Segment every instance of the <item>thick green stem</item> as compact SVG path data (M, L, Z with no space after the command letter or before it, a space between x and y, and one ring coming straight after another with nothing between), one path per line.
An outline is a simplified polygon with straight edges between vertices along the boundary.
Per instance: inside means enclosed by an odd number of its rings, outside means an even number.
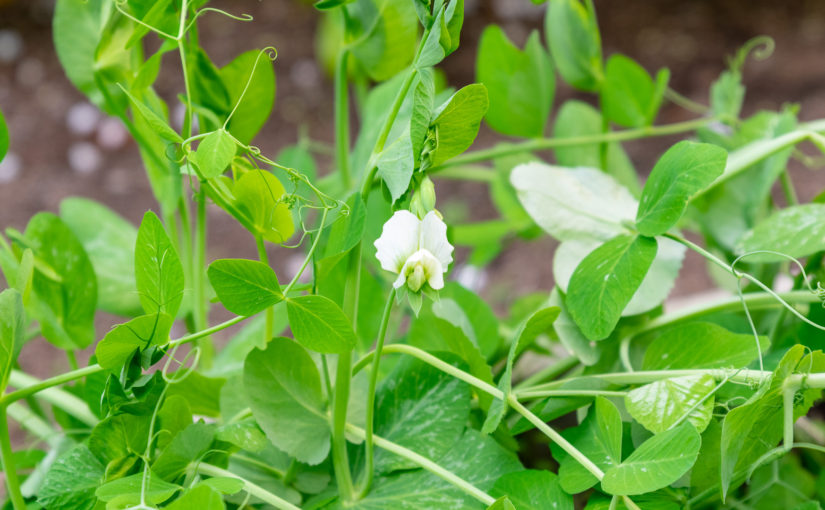
M268 342L272 339L274 324L274 307L270 307L265 310L265 322L264 343ZM264 240L261 235L256 235L255 237L259 258L260 261L266 265L269 266L268 256Z
M15 387L24 389L5 395L0 401L0 405L4 406L11 402L35 393L39 393L39 398L55 406L68 412L90 427L95 426L99 420L89 409L87 403L74 395L52 387L60 383L45 386L44 382L20 371L12 371L9 378L9 384ZM76 375L79 370L68 373Z
M428 171L432 173L438 172L446 168L481 162L519 153L537 151L555 148L626 141L649 137L670 135L684 132L693 131L714 121L714 118L702 118L689 121L657 126L652 126L583 136L560 138L541 138L518 143L470 152L456 157L440 165L432 167Z
M206 295L206 276L205 265L207 237L206 195L202 185L197 196L197 212L193 272L192 276L194 287L193 315L194 319L195 331L201 331L206 329L208 325L209 305ZM198 345L201 349L201 364L204 369L211 368L214 351L214 347L211 340L207 335L199 340Z
M544 380L555 378L579 365L579 360L575 356L571 356L560 361L554 364L550 365L528 377L514 387L516 391L524 387L528 387Z
M534 414L526 408L512 394L508 396L507 401L510 406L529 421L584 467L588 471L600 481L604 478L604 472L580 451L562 436Z
M374 475L374 450L373 445L375 392L376 390L380 361L392 308L396 293L394 287L390 292L383 313L376 346L374 353L367 397L366 417L365 426L366 433L365 440L365 472L364 484L360 492L360 497L363 498L369 493Z
M532 399L550 397L564 397L568 396L577 397L601 396L606 397L622 397L626 396L628 392L624 391L592 390L548 390L528 391L515 391L516 397L520 399Z
M351 374L352 350L338 355L336 382L334 390L332 434L332 444L333 466L340 497L345 503L353 500L354 490L349 463L345 433Z
M274 494L266 490L254 483L232 472L210 464L202 463L198 463L192 466L197 472L214 477L225 477L237 479L243 483L245 491L266 503L282 510L300 510L300 508Z
M21 492L16 468L14 464L13 454L8 426L6 407L5 404L0 406L0 458L5 476L9 499L11 500L14 510L25 510L27 507Z
M413 462L468 494L487 506L492 505L496 500L489 495L438 464L417 453L402 446L377 436L372 436L376 445L384 449ZM366 438L366 431L348 423L347 430L356 437Z
M352 185L349 163L349 106L348 83L347 79L348 73L349 51L344 47L339 53L335 71L334 87L335 109L335 145L336 165L340 175L344 189L349 190Z

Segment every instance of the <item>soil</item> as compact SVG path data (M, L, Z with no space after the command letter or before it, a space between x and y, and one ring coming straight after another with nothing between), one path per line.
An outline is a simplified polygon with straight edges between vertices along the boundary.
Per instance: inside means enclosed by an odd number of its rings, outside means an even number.
M90 115L84 97L65 79L52 45L50 21L54 0L0 0L0 107L8 122L12 139L10 156L0 167L0 226L21 229L36 211L57 211L61 199L71 196L93 197L135 223L155 204L135 146L113 120ZM729 0L722 2L687 2L676 0L633 2L595 0L606 56L618 51L633 57L649 70L670 67L672 88L693 100L706 104L708 86L725 68L725 59L752 37L769 34L777 43L771 59L747 62L744 77L748 90L745 113L778 108L785 102L799 103L801 121L825 117L825 68L822 50L825 45L825 3L815 0ZM208 53L220 67L242 51L272 45L278 48L277 95L274 113L256 141L264 152L272 155L296 141L301 129L320 142L333 143L332 81L315 63L314 34L319 15L306 0L221 1L212 4L233 13L247 12L256 20L242 25L211 12L200 19L201 37ZM458 86L474 82L475 44L487 23L498 23L520 45L532 30L541 28L545 6L535 6L528 0L466 0L466 17L461 46L443 65L450 83ZM519 294L552 288L551 259L555 243L546 237L538 241L514 241L487 269L483 293L497 308ZM224 257L255 257L255 247L249 236L219 209L209 208L209 260ZM470 220L494 215L485 187L474 183L438 182L440 201L471 201ZM44 343L28 345L20 361L25 370L41 377L66 368L64 356ZM712 288L701 257L689 255L672 296L685 296ZM625 147L641 173L646 174L657 158L679 137L667 137L627 143ZM808 200L825 187L825 174L792 163L791 169L801 200ZM158 91L168 99L181 89L175 58L167 58ZM294 252L272 250L273 263L279 275L294 271ZM690 119L695 115L669 103L663 107L657 122L667 123ZM573 97L593 101L558 82L555 105ZM501 138L483 128L475 147L487 146ZM105 332L114 318L102 317L97 332Z

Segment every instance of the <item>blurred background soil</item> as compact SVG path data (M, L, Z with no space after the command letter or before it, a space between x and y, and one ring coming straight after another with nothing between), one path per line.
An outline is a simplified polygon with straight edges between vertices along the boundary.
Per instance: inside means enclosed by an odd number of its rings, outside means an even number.
M6 116L12 139L10 153L0 167L0 227L24 228L29 218L38 211L57 211L60 201L67 196L91 196L137 224L145 210L156 207L135 146L117 120L101 116L65 78L52 45L50 21L55 0L0 0L0 108ZM725 67L726 58L753 36L768 35L777 41L773 57L760 63L749 59L744 74L747 93L744 115L763 109L777 109L784 103L799 103L801 121L825 117L825 1L722 0L718 1L651 0L643 1L595 0L606 56L619 51L634 58L650 71L669 66L673 88L693 100L706 104L709 85ZM319 16L310 3L293 0L225 0L210 3L235 14L250 13L256 21L242 24L213 13L200 18L201 40L215 63L221 67L242 51L272 45L278 48L275 112L255 142L269 156L296 141L302 128L315 140L333 143L332 81L316 64L314 39ZM520 294L552 288L552 240L545 237L537 241L515 241L484 272L463 269L460 253L453 273L474 286L496 307ZM541 29L545 6L535 6L528 0L466 0L466 14L461 47L442 66L451 85L460 86L473 82L477 41L485 25L497 22L517 44L523 44L531 30ZM209 260L224 257L256 257L252 238L222 211L212 207L209 212ZM439 208L463 208L473 221L495 216L485 185L465 182L438 181ZM660 154L679 137L668 137L633 142L624 145L640 173L646 174ZM711 288L702 259L689 255L672 295L681 297ZM20 363L35 374L45 375L66 367L62 355L44 345L42 349L27 348ZM792 174L802 201L809 200L825 186L825 174L793 163ZM158 88L166 99L181 90L179 63L172 57L166 59ZM295 251L278 250L273 262L279 275L291 276L303 256ZM696 116L674 105L664 105L657 123L677 122ZM592 102L594 97L578 94L558 81L555 106L574 96ZM483 128L475 147L490 145L501 138ZM97 333L102 335L112 322L103 317ZM322 171L328 170L329 159L320 158Z

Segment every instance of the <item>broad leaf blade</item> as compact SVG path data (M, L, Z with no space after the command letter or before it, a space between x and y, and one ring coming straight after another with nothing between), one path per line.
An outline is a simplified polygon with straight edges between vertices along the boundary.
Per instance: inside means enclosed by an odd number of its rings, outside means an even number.
M326 414L318 369L307 351L288 338L276 338L271 341L266 349L252 351L245 361L243 381L252 412L261 427L274 445L302 462L310 464L318 464L326 458L330 448L330 436L329 421Z
M707 374L702 375L678 377L653 382L630 391L625 398L625 405L631 416L648 430L656 434L666 431L680 421L688 421L701 433L708 425L711 419L715 399L710 395L716 384L714 378Z
M825 204L813 203L801 205L793 205L776 212L744 234L737 244L736 249L738 253L743 254L755 251L766 250L781 253L791 257L799 258L804 257L825 249ZM747 262L775 262L788 260L786 258L775 254L763 253L748 257Z
M608 469L602 482L602 487L605 492L617 495L637 495L655 491L674 483L690 469L696 460L701 444L701 437L691 423L683 423L682 425L656 435L646 441L619 465Z
M236 149L236 144L230 135L222 129L219 129L206 136L200 143L197 149L191 157L199 169L204 179L211 179L222 174L230 164L235 155Z
M709 186L724 171L728 153L717 145L682 141L671 147L656 163L643 189L636 218L636 227L642 235L653 236L665 233L676 224L683 214L690 199L695 195Z
M145 214L137 235L135 250L135 272L137 288L142 306L147 313L164 312L175 318L183 299L184 285L184 274L181 262L159 219L153 212L149 211Z
M580 263L571 277L567 296L565 302L571 315L586 337L591 340L602 340L610 334L616 325L622 313L643 280L657 252L657 245L655 239L640 236L622 235L614 238L593 251Z
M309 349L317 352L330 354L346 352L355 346L356 338L350 321L338 305L328 298L318 295L308 295L286 299L290 325L296 341Z
M207 273L210 282L222 304L230 311L238 315L251 316L270 307L284 299L276 274L269 266L258 261L241 259L221 259L210 264Z
M693 322L666 330L648 346L642 365L644 370L660 370L714 368L742 368L758 357L759 352L753 335L734 333L716 324L707 322ZM766 336L761 336L759 340L762 353L767 352L770 342Z
M562 490L557 476L549 470L525 470L506 474L497 480L489 493L494 497L507 496L517 510L574 510L573 498Z

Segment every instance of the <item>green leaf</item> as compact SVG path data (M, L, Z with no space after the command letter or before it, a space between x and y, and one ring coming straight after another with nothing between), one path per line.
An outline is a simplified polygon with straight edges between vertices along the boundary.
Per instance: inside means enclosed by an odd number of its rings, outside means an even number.
M636 218L636 226L640 233L647 236L653 236L663 234L676 224L684 212L691 197L709 186L724 170L727 159L727 152L717 145L682 141L671 147L656 163L643 189Z
M351 46L351 53L361 65L362 69L375 81L383 81L389 79L408 66L412 61L415 55L418 26L412 2L396 0L385 0L378 2L359 2L355 4L358 19L365 32L358 35L358 39Z
M8 128L4 117L2 111L0 111L0 161L2 161L7 153L9 146L10 142Z
M243 481L233 477L213 477L201 481L196 487L201 486L206 486L222 494L234 494L239 492L243 489L245 485Z
M16 289L6 289L0 295L0 395L4 394L10 373L16 361L17 355L23 344L26 325L22 297Z
M574 510L573 498L562 490L558 478L554 473L544 470L525 470L505 474L497 480L489 494L494 497L507 496L517 510Z
M728 70L721 73L718 79L714 81L710 88L710 105L714 116L729 119L738 119L744 99L745 93L745 88L741 82L741 73L738 71L732 71Z
M215 426L200 422L190 424L174 436L171 441L155 460L152 464L152 472L164 480L174 480L183 473L194 459L198 459L207 452L215 437Z
M381 152L376 165L378 169L377 173L384 181L394 202L407 191L414 169L414 157L411 138L409 132L404 132L400 136Z
M464 16L464 0L458 0L447 3L437 14L431 25L431 29L415 62L416 67L420 69L437 65L448 55L457 49Z
M284 299L276 274L269 266L259 261L240 259L223 259L212 262L207 271L208 278L220 301L228 310L238 315L251 316L270 307Z
M347 214L342 214L325 229L326 241L320 261L316 266L319 276L324 274L324 269L328 270L333 269L343 256L360 243L364 235L366 223L366 207L360 193L356 191L345 201L348 207Z
M471 84L459 90L444 104L434 112L435 118L432 122L431 129L435 131L436 146L431 155L431 165L434 166L462 153L471 146L478 132L481 120L487 111L489 105L486 88L481 84Z
M644 370L664 370L704 368L744 368L759 355L753 334L736 334L716 324L707 322L694 322L668 329L655 339L647 348L642 366ZM766 353L770 344L768 337L760 335L761 352Z
M686 251L685 246L671 239L659 237L657 241L658 249L655 257L644 279L623 311L621 316L632 316L652 310L661 304L669 294L679 274ZM599 241L583 241L573 240L563 242L555 251L553 263L553 274L557 285L563 292L567 291L569 281L579 262L600 245Z
M135 248L135 272L137 288L142 306L147 313L164 312L172 317L176 316L182 302L184 290L184 276L182 264L158 217L153 212L147 211L138 230Z
M754 228L744 234L735 247L739 255L755 251L766 250L782 253L788 256L798 258L805 257L819 251L825 250L825 224L822 220L825 215L825 204L811 203L812 204L792 205L775 212L771 216L757 224ZM747 262L780 262L788 259L777 255L765 253L747 257Z
M212 179L222 174L230 164L235 155L236 149L236 144L229 133L222 129L219 129L206 136L199 144L196 151L191 156L191 160L197 165L204 179Z
M377 435L431 459L437 459L448 453L462 436L470 411L471 398L469 385L415 358L406 357L399 363L391 374L382 382L376 394L375 431ZM375 468L377 473L388 473L393 471L417 468L416 464L379 448L375 453Z
M290 325L296 341L308 349L322 353L330 354L347 352L355 346L356 338L350 321L337 304L323 296L315 294L286 299Z
M565 302L571 315L586 337L591 340L603 340L613 331L623 311L640 285L656 255L657 249L656 239L629 235L622 235L616 237L597 248L586 257L578 266L571 277Z
M619 183L627 188L636 197L641 193L641 187L638 176L631 161L619 142L608 143L606 157L603 162L602 148L604 144L596 142L579 144L561 145L555 148L554 153L559 164L568 167L582 167L598 168L613 176ZM605 132L601 113L592 106L584 102L576 100L568 100L561 107L556 115L553 133L554 138L578 138L600 136Z
M111 481L100 486L94 493L99 500L110 503L106 507L117 508L126 508L144 502L148 504L158 504L167 500L180 490L181 486L163 481L159 476L150 471L148 481L144 481L144 473L139 473Z
M159 136L171 142L178 143L182 143L184 140L174 129L169 126L168 122L140 100L123 87L122 85L118 84L121 89L128 97L138 113L143 117L149 127Z
M692 467L698 455L701 444L701 436L689 422L684 424L656 435L646 441L620 464L607 470L601 485L605 492L617 495L637 495L655 491L676 482Z
M246 321L244 327L235 335L231 339L216 356L214 364L210 374L214 376L226 376L238 373L242 370L243 363L248 353L256 347L265 348L267 339L265 339L265 315L259 315ZM288 322L286 303L282 301L273 307L274 321L272 330L274 335L279 335L287 328Z
M493 504L489 506L487 510L516 510L516 508L507 496L503 496L496 500Z
M446 481L422 469L415 470L377 479L368 495L357 502L353 502L349 508L360 510L416 510L424 508L484 509L483 505L470 495ZM446 469L482 491L489 490L497 479L505 474L522 469L518 459L510 452L501 447L495 440L472 429L467 429L464 434L443 457L433 460Z
M567 83L580 90L593 91L598 89L603 79L601 42L595 15L578 0L554 0L550 3L545 19L545 31L548 46L561 76Z
M91 452L87 446L80 444L59 456L57 460L49 468L37 493L37 501L45 508L68 508L80 510L92 510L98 502L94 492L104 480L105 468Z
M563 431L562 436L601 469L605 471L621 462L622 436L622 421L618 410L610 401L602 397L597 397L594 405L580 425ZM553 456L559 463L559 479L561 487L569 494L577 494L594 486L599 481L577 461L563 450L555 443L550 444Z
M685 419L695 427L699 433L703 432L710 422L715 400L711 393L716 385L714 378L707 374L691 376L677 377L653 382L632 390L625 396L625 406L632 417L640 424L655 434L664 432Z
M168 385L167 397L178 395L185 398L190 407L193 414L211 417L220 417L219 398L220 392L226 381L224 378L208 377L198 372L191 372L183 379Z
M199 484L186 492L180 497L164 508L171 510L189 510L193 509L202 510L224 510L225 506L221 494L205 484Z
M97 281L98 289L97 308L117 315L130 316L140 315L142 309L136 289L134 252L137 236L137 228L110 209L95 201L77 197L63 199L60 205L60 217L68 226L82 244L93 266Z
M538 225L556 239L563 241L572 240L606 240L621 234L627 233L627 229L621 224L623 220L631 221L637 206L636 201L629 192L612 177L592 168L564 168L535 162L520 165L513 169L510 179L524 208Z
M655 84L648 72L632 59L620 54L613 54L607 62L605 80L601 89L601 100L605 114L608 119L624 127L640 127L652 124L660 107L669 76L669 72L666 68L658 72Z
M241 54L226 66L220 69L220 75L229 97L230 103L237 106L227 128L234 137L244 144L249 144L264 125L272 112L276 91L276 82L272 61L267 53L262 54L257 50L252 50Z
M65 0L56 4L52 25L54 42L58 58L65 73L74 86L91 98L94 103L101 104L103 98L95 83L95 55L107 17L106 1L100 0Z
M235 200L234 204L238 211L233 212L253 234L260 235L267 241L278 244L285 241L291 237L295 229L291 212L288 204L285 200L286 192L281 182L270 172L263 170L253 170L245 173L235 182L232 190Z
M330 448L330 425L326 413L318 369L307 351L298 344L287 338L274 338L265 350L253 350L245 361L243 380L252 413L267 436L274 445L300 461L310 464L318 464L326 458Z
M601 352L596 344L591 342L586 338L568 312L559 291L558 287L554 287L548 302L551 306L556 306L560 308L559 316L554 323L553 328L556 336L560 342L568 351L579 359L584 365L589 366L593 365L599 360Z
M412 145L412 150L415 161L418 165L429 128L435 102L435 83L434 72L430 67L419 70L417 82L413 91L413 95L412 106L410 116L409 132Z
M783 386L785 379L797 372L812 373L825 371L825 356L819 350L805 356L806 347L798 344L788 350L773 373L773 377L767 382L745 403L727 413L723 422L721 440L721 488L724 499L734 481L739 479L760 456L776 446L783 434ZM808 389L795 394L793 416L794 421L805 414L816 399L821 397L822 389Z
M542 46L538 32L532 32L523 51L516 47L507 37L501 28L495 25L490 25L484 31L480 40L476 64L476 80L487 88L490 106L486 115L486 120L490 127L503 134L530 138L542 136L551 110L555 88L553 65L550 56Z
M52 213L37 213L29 222L23 239L35 256L35 271L33 279L33 288L38 298L34 313L40 323L44 337L57 346L63 348L84 348L94 341L94 315L97 302L97 285L93 267L82 245L65 223Z
M318 0L312 5L317 9L322 10L326 10L335 8L342 5L345 5L352 2L354 0Z
M551 306L536 311L521 324L511 343L505 365L505 369L498 383L498 389L502 391L505 396L509 396L512 386L512 376L513 366L517 357L531 344L543 333L548 333L551 329L560 312L560 308ZM501 399L495 399L482 428L482 432L488 434L493 432L498 426L506 412L507 407L505 401Z
M174 319L164 312L158 312L135 318L124 324L120 324L110 331L97 345L95 351L98 363L104 368L111 370L119 370L132 356L137 351L142 351L153 345L163 345L169 341L169 334Z

